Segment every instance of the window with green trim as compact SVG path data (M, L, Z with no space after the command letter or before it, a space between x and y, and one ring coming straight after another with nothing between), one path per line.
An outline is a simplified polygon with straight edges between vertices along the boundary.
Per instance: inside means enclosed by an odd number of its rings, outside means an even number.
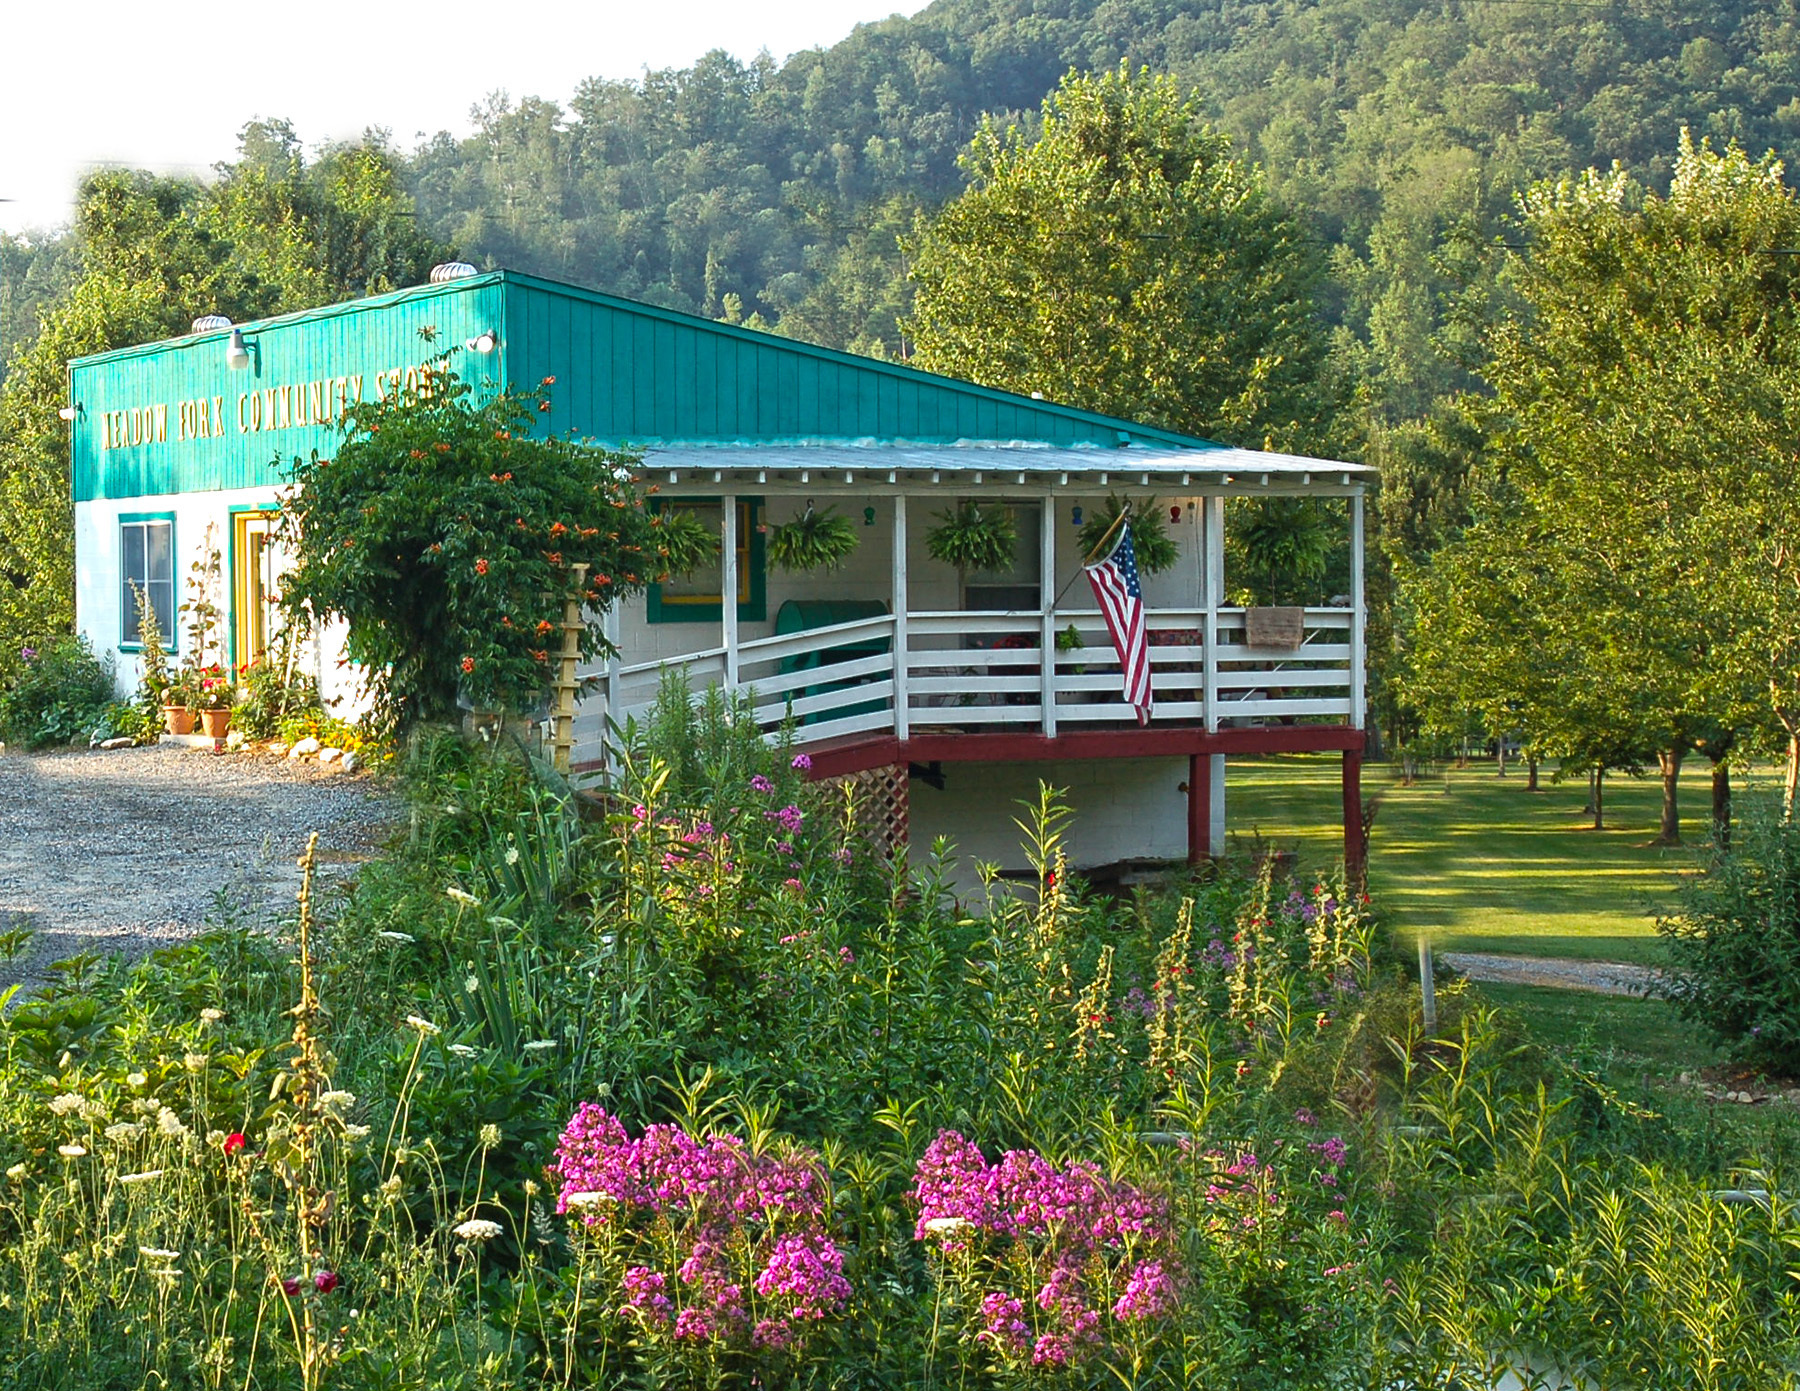
M647 618L651 623L719 621L722 616L723 556L684 575L674 576L648 587ZM766 613L765 540L758 530L761 499L737 499L737 601L739 622L762 622ZM683 510L695 516L715 537L723 537L723 505L720 499L664 499L657 510Z
M142 645L139 615L134 587L147 595L167 650L175 648L175 591L173 521L171 517L122 518L120 525L121 585L121 646L132 648Z

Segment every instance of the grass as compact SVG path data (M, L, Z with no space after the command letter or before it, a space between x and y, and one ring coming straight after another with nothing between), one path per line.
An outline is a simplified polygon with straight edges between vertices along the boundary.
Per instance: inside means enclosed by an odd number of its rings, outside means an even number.
M1482 999L1507 1009L1539 1044L1567 1053L1610 1048L1616 1065L1628 1068L1642 1066L1665 1076L1709 1066L1726 1060L1702 1031L1680 1019L1664 1001L1522 985L1483 983L1475 988Z
M1662 793L1656 778L1608 779L1605 830L1594 832L1584 814L1585 782L1555 784L1545 772L1538 793L1528 793L1522 767L1499 779L1491 762L1433 773L1404 788L1393 765L1366 765L1363 795L1380 799L1370 843L1370 888L1406 942L1426 933L1436 948L1655 964L1662 959L1653 916L1670 905L1676 876L1691 868L1709 833L1710 781L1706 765L1697 759L1681 778L1683 848L1654 847ZM1328 863L1341 856L1341 782L1336 756L1301 755L1229 760L1227 782L1228 821L1239 836L1256 833L1279 846L1295 846L1305 862Z

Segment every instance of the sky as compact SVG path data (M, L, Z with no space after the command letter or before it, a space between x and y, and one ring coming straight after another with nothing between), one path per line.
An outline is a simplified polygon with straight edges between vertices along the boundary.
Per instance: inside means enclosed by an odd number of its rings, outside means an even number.
M494 91L565 101L586 77L632 78L649 69L686 65L715 47L747 60L765 47L780 61L797 50L837 42L859 23L921 10L925 0L540 0L524 6L442 0L427 4L308 0L278 10L229 0L65 0L71 8L39 2L10 4L0 27L9 118L0 137L0 200L0 229L46 228L68 220L78 177L96 164L122 164L199 177L236 152L238 130L253 118L288 118L308 146L358 136L366 127L387 127L401 149L412 149L420 133L468 133L470 108Z

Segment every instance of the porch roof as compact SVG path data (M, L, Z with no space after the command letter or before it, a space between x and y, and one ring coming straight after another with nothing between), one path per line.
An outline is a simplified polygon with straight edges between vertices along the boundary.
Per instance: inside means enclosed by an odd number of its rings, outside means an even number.
M1226 446L1194 447L1055 445L1032 441L963 441L949 444L871 439L857 442L792 440L783 442L673 443L646 448L638 477L668 493L706 493L727 487L804 488L813 494L899 492L930 489L1040 492L1086 485L1120 493L1166 492L1175 487L1195 494L1343 494L1360 492L1371 467L1359 464Z

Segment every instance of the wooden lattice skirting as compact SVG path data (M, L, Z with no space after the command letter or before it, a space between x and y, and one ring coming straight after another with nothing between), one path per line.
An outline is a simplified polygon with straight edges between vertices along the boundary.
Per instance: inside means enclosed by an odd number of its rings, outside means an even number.
M825 779L822 783L842 796L846 787L851 790L858 832L885 857L906 846L908 841L910 813L908 765L898 764Z

